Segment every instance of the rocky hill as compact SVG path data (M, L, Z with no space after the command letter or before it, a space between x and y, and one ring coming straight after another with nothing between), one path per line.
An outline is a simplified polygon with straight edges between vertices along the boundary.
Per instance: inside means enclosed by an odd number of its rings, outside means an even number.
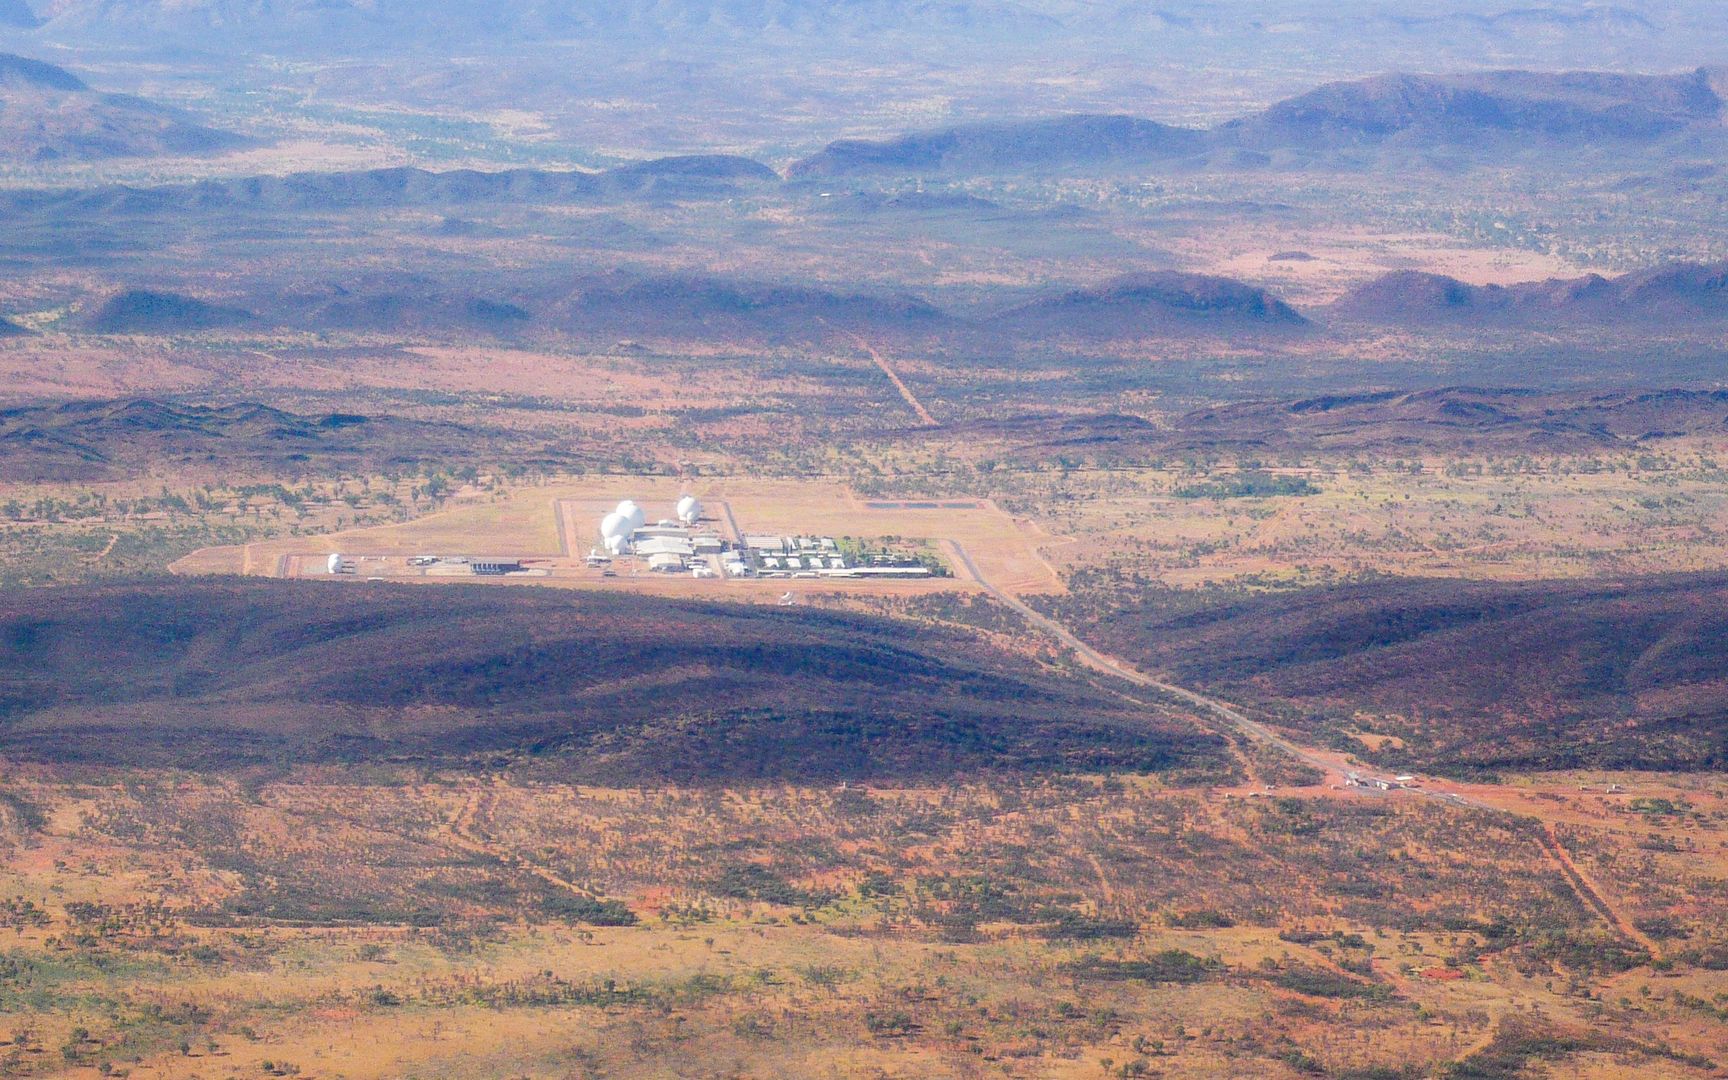
M1680 75L1628 75L1598 72L1557 73L1505 71L1442 75L1396 73L1326 85L1207 130L1176 127L1128 116L1069 116L1017 122L967 124L879 139L843 139L792 165L787 174L794 179L887 176L985 175L1158 165L1173 167L1202 166L1223 171L1265 168L1281 155L1309 165L1327 165L1341 151L1446 149L1490 157L1567 148L1609 147L1629 149L1687 135L1718 138L1728 106L1728 73L1700 68Z
M909 134L886 140L847 139L833 143L817 154L794 163L787 172L791 179L805 179L873 175L971 175L1057 171L1101 165L1126 166L1191 156L1203 149L1203 133L1132 117L1079 115L1029 121L966 125Z
M1542 325L1560 328L1584 325L1643 324L1680 319L1692 324L1728 319L1728 264L1670 263L1610 279L1596 274L1575 278L1479 287L1437 274L1403 271L1385 275L1354 289L1329 307L1329 318L1378 325Z
M116 294L91 313L84 325L92 332L107 334L177 334L247 326L258 322L257 316L241 308L214 303L174 293L142 289L129 289Z
M185 113L130 96L97 92L64 68L18 56L0 53L0 161L21 162L81 161L131 157L215 154L246 145L247 139L202 125Z
M1168 271L1156 271L1121 276L1097 285L1015 307L995 319L994 327L1012 335L1057 338L1113 339L1228 334L1233 336L1286 335L1306 329L1308 321L1282 300L1263 289L1233 279Z
M841 336L848 331L864 331L889 338L940 333L955 326L953 320L927 302L909 296L839 292L825 288L696 274L641 275L617 273L579 280L546 303L546 319L565 332L582 337L610 340L629 338L742 341L811 340Z
M1624 75L1590 72L1556 74L1508 71L1443 76L1395 73L1358 81L1329 84L1217 129L1215 137L1262 150L1285 148L1320 149L1397 139L1407 142L1466 145L1484 140L1538 140L1557 143L1648 142L1697 126L1719 126L1725 107L1715 78L1706 70L1680 75Z

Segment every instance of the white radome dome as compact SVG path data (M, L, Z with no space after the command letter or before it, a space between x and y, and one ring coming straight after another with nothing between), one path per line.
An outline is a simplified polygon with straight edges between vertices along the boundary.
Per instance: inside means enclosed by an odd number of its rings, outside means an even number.
M632 500L626 499L618 504L616 513L629 522L629 531L634 531L643 527L646 523L646 515L639 505Z
M604 538L604 545L609 556L618 556L624 554L628 544L628 538L623 535L611 535Z
M630 531L628 520L620 513L615 512L605 516L600 525L600 535L603 540L609 540L615 537L627 537Z
M701 518L702 506L694 496L686 495L677 502L675 512L679 520L688 525L694 524Z

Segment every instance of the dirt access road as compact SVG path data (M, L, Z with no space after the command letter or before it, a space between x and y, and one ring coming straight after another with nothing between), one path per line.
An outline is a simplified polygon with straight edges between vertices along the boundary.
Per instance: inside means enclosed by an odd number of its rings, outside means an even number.
M1220 721L1244 737L1275 748L1329 776L1343 777L1350 771L1336 759L1293 742L1221 700L1151 676L1088 645L1064 625L1039 612L983 576L962 545L949 540L946 544L955 560L984 591L1017 612L1032 625L1071 650L1090 668L1185 702ZM1654 941L1635 926L1575 862L1564 847L1552 823L1536 818L1542 829L1541 845L1582 904L1600 917L1613 931L1657 957L1662 954ZM1400 789L1444 804L1502 814L1512 812L1481 799L1457 792L1431 790L1425 787Z

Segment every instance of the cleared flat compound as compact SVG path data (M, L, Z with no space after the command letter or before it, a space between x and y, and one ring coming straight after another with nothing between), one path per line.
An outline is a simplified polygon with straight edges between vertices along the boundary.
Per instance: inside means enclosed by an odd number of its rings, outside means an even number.
M315 537L286 538L198 552L174 565L176 573L240 573L260 576L400 582L483 581L644 590L665 594L771 589L774 596L813 588L893 592L975 588L978 573L1018 593L1060 592L1061 583L1037 543L1061 544L983 500L862 500L830 485L796 481L708 481L697 493L662 477L627 481L597 478L518 491L503 499L470 496L417 520ZM627 495L641 518L610 547L602 527Z

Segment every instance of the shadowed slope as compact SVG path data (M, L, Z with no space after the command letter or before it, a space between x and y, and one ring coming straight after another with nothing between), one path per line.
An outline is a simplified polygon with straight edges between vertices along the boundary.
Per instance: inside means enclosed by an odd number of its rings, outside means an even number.
M525 761L563 775L614 780L931 776L971 769L1159 769L1211 763L1219 744L1210 736L1134 712L1076 680L1047 674L964 633L888 620L810 610L666 601L643 596L458 586L415 588L180 581L130 587L16 592L0 597L0 752L38 760L226 766L272 760Z
M198 155L216 153L246 145L247 139L201 125L183 112L129 96L97 92L72 73L50 64L0 52L0 160L39 162L167 155Z
M1561 768L1583 765L1670 769L1721 768L1728 760L1728 673L1720 662L1728 646L1728 578L1718 572L1596 581L1476 582L1445 580L1390 580L1275 594L1157 595L1094 618L1084 636L1134 661L1237 698L1280 706L1293 724L1322 737L1361 727L1398 736L1408 745L1387 763L1441 770L1472 767Z
M1099 285L1013 308L995 320L1000 328L1014 333L1062 337L1133 339L1139 337L1223 334L1237 335L1285 334L1305 328L1307 321L1286 303L1260 288L1227 278L1167 271L1123 275Z

